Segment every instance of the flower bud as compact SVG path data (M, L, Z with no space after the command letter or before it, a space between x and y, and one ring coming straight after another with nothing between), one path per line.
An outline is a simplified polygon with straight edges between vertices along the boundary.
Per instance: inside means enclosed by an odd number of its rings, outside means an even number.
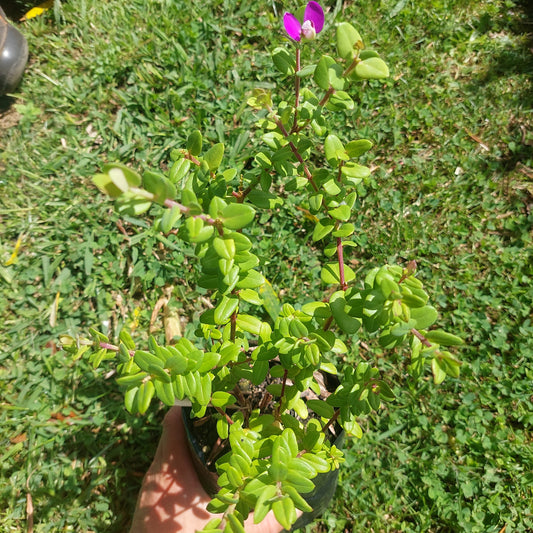
M316 32L314 24L311 20L306 20L302 25L301 31L301 35L303 39L310 41L315 39L316 37Z

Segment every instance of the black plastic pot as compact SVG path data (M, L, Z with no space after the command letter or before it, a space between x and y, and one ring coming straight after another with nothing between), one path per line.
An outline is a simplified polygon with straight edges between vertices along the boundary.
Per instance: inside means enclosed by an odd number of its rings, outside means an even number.
M337 486L339 470L319 474L312 480L315 485L315 489L310 493L301 495L309 504L312 507L313 511L301 515L295 523L290 531L301 528L310 523L325 511L333 497ZM208 444L209 449L213 443L199 443L193 424L193 420L190 418L191 408L183 406L182 411L183 420L188 438L188 444L196 471L203 486L207 493L212 497L218 492L219 488L217 482L218 477L217 473L209 469L206 463L207 459L203 450L206 444ZM339 427L340 432L333 443L337 448L341 448L344 442L345 434ZM213 442L216 438L216 430L213 425Z
M21 79L25 68L28 57L28 45L24 36L14 27L9 23L5 14L0 6L0 95L14 91Z

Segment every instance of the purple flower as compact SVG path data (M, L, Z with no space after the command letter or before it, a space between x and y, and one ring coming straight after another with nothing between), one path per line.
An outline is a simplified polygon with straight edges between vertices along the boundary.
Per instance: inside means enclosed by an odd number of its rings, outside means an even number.
M309 1L305 9L303 25L292 13L285 12L283 20L285 29L290 38L296 41L300 41L303 37L304 40L313 40L319 32L323 29L324 23L324 13L322 8L318 2Z

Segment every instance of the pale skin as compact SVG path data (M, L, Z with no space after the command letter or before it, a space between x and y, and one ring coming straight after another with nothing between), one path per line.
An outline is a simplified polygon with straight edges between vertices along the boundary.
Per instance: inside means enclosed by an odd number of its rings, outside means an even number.
M163 420L163 433L153 461L143 481L132 523L130 533L192 533L203 528L209 521L217 516L207 512L206 507L210 499L201 485L190 458L180 407L172 407ZM280 533L283 529L271 513L259 524L253 524L253 513L249 516L245 523L245 532L250 533Z

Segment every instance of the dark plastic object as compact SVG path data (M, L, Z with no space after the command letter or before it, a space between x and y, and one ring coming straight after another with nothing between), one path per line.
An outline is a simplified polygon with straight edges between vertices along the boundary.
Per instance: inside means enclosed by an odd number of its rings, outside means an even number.
M312 480L315 485L315 489L310 493L301 495L313 509L313 511L302 514L295 523L290 531L294 531L310 523L325 511L334 495L337 486L339 470L319 474ZM185 406L182 410L182 415L188 439L188 444L192 455L193 463L202 485L211 498L218 492L219 488L217 484L218 475L207 468L205 461L205 455L200 444L196 438L194 432L191 417L190 419L191 408ZM341 448L344 442L345 433L341 430L339 434L333 443L337 448Z
M5 14L0 6L0 95L11 92L17 87L22 77L28 57L28 45L24 36L14 27L8 22Z

